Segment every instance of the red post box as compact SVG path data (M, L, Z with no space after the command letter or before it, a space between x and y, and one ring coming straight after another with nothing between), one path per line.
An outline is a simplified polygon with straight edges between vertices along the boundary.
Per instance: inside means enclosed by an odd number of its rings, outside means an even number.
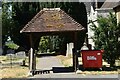
M83 67L86 68L102 68L102 56L103 50L83 50L81 51L82 55L82 59Z

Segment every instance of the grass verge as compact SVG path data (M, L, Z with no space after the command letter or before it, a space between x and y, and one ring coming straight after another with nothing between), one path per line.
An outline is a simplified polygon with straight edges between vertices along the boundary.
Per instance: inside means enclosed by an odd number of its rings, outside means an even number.
M26 78L28 74L28 66L27 67L28 64L28 59L26 63L27 65L25 66L18 65L14 65L13 64L12 69L10 65L5 66L1 66L0 73L0 78ZM8 63L9 61L6 56L0 56L0 61L1 65L3 63ZM20 60L18 59L12 61L15 61L13 62Z
M72 62L70 57L65 57L67 56L58 55L60 56L57 56L60 60L62 64L66 67L72 66Z
M118 74L118 71L116 70L101 70L103 71L99 70L98 71L94 70L91 70L93 69L89 70L81 71L77 74L91 74L95 75L104 74L102 75L109 74ZM68 57L60 55L58 56L57 56L60 60L62 64L66 67L71 67L72 65L72 57ZM82 61L83 60L79 59L79 65L82 65ZM103 64L106 66L108 64ZM110 68L109 66L108 68ZM120 72L119 71L119 73L120 73Z
M11 67L7 68L9 67L5 68L2 68L0 71L1 73L0 78L26 78L28 73L28 67L16 66L18 67L14 67L10 68Z

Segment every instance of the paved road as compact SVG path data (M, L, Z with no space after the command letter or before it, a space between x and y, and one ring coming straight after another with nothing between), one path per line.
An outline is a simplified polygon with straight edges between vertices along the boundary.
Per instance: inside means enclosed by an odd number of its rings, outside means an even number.
M54 73L52 74L42 74L36 75L32 78L118 78L118 75L116 74L102 75L88 75L82 74L68 73Z
M55 78L72 78L70 79L75 78L92 78L90 79L93 80L99 80L99 78L106 78L106 80L117 80L112 78L118 78L118 75L117 74L103 75L89 75L81 74L77 74L73 72L63 72L65 71L61 72L57 72L59 73L52 71L49 72L51 73L39 74L35 75L32 77L29 78L52 78L50 79ZM58 57L52 56L43 56L45 57L40 57L37 64L37 69L44 70L53 70L53 68L63 69L62 68L64 67L61 63L59 59L56 58ZM98 78L96 79L92 79L93 78ZM60 79L63 80L65 79ZM77 79L72 79L75 80ZM81 79L84 80L86 79ZM110 79L107 79L108 78Z

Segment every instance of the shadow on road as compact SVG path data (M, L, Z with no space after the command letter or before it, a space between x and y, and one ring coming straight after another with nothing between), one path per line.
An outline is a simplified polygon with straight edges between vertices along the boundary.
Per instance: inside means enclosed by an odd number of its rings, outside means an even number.
M52 68L53 72L54 73L63 73L74 72L73 67L54 67Z
M36 54L36 55L38 58L43 57L55 56L57 55L55 54L51 54L47 53L44 53L40 54Z
M36 54L36 57L40 58L41 57L46 57L53 56L62 55L62 54L50 53L43 53L39 54Z
M34 71L33 70L33 75L40 74L48 74L52 71L54 73L65 73L74 72L73 67L52 67L52 69L48 70L49 69L44 70L40 70L38 69Z
M120 69L120 66L109 67L103 66L102 70L105 71L118 71L116 70Z
M118 71L116 70L120 69L120 66L108 67L104 66L100 69L101 68L84 68L83 65L79 65L79 70L86 71Z

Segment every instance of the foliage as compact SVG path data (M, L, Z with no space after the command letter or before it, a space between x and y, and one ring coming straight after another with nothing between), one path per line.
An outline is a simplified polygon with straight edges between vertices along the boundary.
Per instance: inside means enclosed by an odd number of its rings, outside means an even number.
M47 52L48 49L49 51L50 52L54 52L52 51L60 50L60 49L63 44L64 40L65 39L59 36L42 36L39 43L39 47L38 47L40 52Z
M8 42L7 41L6 46L8 46L8 48L15 49L15 50L19 48L20 47L16 44L12 42Z
M3 53L5 53L5 43L10 35L11 35L12 30L14 26L14 22L11 16L12 16L11 6L10 8L11 3L4 3L3 1L2 6L2 43Z
M46 36L45 36L41 37L41 39L39 45L39 50L42 52L47 52L48 46L49 42L48 44L48 38L50 37Z
M10 23L9 12L8 14L9 8L8 10L9 4L6 4L2 3L3 7L2 5L2 45L6 44L5 43L5 41L7 41L9 31L8 33L8 30L11 30L7 28L9 27L7 26L11 26L10 25L9 21Z
M117 24L117 20L114 14L111 13L107 16L109 17L103 17L101 16L97 19L98 23L98 27L93 24L91 28L94 32L94 36L93 39L95 43L95 49L101 49L105 50L103 56L104 59L109 63L110 63L110 66L114 66L115 62L115 60L119 58L120 57L120 53L119 52L120 48L119 45L120 47L120 42L118 41L118 37L120 37L120 24Z

